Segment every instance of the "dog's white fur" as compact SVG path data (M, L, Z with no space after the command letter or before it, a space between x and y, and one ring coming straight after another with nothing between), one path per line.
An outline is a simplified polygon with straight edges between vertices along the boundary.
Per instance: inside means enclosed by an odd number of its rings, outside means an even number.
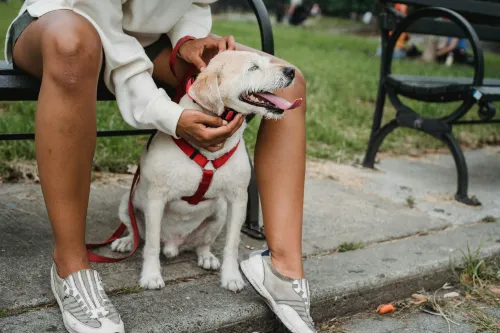
M218 259L211 253L211 247L224 226L228 226L221 270L221 281L223 287L236 292L245 287L238 265L238 248L240 240L240 230L245 220L247 203L247 189L250 179L250 166L243 138L244 124L235 134L226 141L223 149L214 153L199 148L200 152L210 160L217 158L229 151L240 141L237 150L224 166L216 171L212 182L205 196L208 200L201 202L197 205L191 205L180 199L184 196L192 196L197 189L202 175L202 168L182 152L169 136L160 132L155 136L149 148L144 150L140 162L141 167L140 180L136 188L133 201L141 237L145 240L143 264L140 282L141 286L148 289L155 289L164 287L159 258L161 249L166 256L170 258L177 256L180 250L195 250L198 256L198 265L208 270L216 270L221 266ZM195 109L207 113L221 115L225 105L243 114L255 113L270 118L278 119L282 116L263 107L250 104L240 100L241 93L262 92L271 92L292 85L292 80L284 74L284 65L272 63L268 57L248 52L236 51L226 51L216 56L199 76L189 91L190 96L197 101L197 105L186 94L179 104L186 109ZM131 251L133 244L133 233L128 212L129 192L123 196L119 209L119 218L128 228L128 235L113 242L112 249L120 252ZM212 167L210 162L206 168Z

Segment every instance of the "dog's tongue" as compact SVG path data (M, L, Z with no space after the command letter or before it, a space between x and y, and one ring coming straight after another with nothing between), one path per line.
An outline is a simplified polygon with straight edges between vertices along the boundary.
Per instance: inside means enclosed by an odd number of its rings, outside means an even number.
M256 95L261 98L264 99L273 104L280 109L285 110L289 110L294 109L298 107L302 104L302 99L297 99L292 103L289 102L282 98L270 93L257 93L254 95Z

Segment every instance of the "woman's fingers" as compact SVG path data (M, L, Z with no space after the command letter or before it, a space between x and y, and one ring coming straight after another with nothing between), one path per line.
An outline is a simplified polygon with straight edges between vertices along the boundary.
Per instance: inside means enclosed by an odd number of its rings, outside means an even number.
M227 50L236 50L236 46L234 37L230 35L223 38L226 40L227 46Z

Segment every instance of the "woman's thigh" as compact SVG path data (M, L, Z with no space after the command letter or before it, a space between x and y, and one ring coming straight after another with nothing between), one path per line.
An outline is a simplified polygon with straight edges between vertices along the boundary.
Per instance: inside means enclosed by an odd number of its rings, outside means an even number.
M14 45L13 54L14 64L28 73L38 77L42 76L44 69L51 68L58 71L63 75L69 76L78 71L82 73L88 73L89 66L100 68L102 49L100 38L97 32L90 22L81 16L69 10L57 10L48 13L36 19L25 28Z

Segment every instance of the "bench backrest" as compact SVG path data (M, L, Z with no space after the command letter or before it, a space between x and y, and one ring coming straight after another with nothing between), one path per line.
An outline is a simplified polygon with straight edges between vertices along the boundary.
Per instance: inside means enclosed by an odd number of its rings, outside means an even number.
M396 2L410 5L417 8L428 7L442 7L450 9L457 12L463 16L471 23L480 39L484 41L500 42L500 1L458 0L402 0ZM410 26L406 31L416 33L465 38L464 32L452 23L430 19L421 19ZM382 25L384 29L393 30L397 24L399 14L391 10L381 15ZM383 0L379 0L380 5L386 7L394 5L395 1Z

